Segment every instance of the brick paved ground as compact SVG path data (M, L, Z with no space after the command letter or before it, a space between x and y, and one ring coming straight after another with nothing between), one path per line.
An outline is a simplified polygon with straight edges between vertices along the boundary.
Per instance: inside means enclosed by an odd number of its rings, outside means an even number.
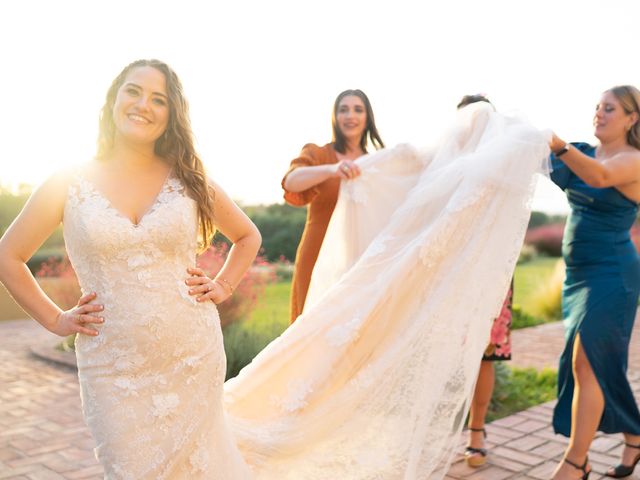
M30 352L29 346L55 341L55 337L30 320L0 322L0 448L0 479L21 479L46 480L69 479L102 479L102 469L93 457L93 441L83 422L80 407L79 390L76 370L36 359Z
M30 320L0 322L0 464L0 479L54 480L59 479L102 479L102 470L93 457L93 442L82 420L76 370L36 359L30 352L29 346L51 342L56 339ZM464 463L461 453L457 455L446 480L480 480L529 479L546 480L562 455L566 442L564 438L553 434L550 425L552 402L528 410L492 423L487 426L490 454L488 464L481 469L471 469ZM540 367L549 366L554 367L563 344L563 331L560 322L513 332L513 347L515 357L511 365ZM599 480L605 469L617 461L622 447L620 436L598 435L592 446L590 456L594 470L591 480ZM637 331L633 338L630 362L630 376L637 395L640 390L640 339ZM460 444L460 453L465 443L464 434Z

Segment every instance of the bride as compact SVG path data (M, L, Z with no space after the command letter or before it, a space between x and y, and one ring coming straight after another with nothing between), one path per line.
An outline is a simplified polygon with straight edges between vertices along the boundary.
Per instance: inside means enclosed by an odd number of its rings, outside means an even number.
M463 109L455 125L432 150L419 151L407 145L377 152L357 160L362 171L360 179L344 183L316 266L303 316L237 376L223 385L225 360L216 304L229 296L258 251L261 234L218 185L209 180L193 147L187 106L178 77L167 65L156 60L141 60L128 65L111 85L102 111L97 159L75 170L56 174L35 192L0 242L0 279L23 308L46 328L60 336L78 332L76 347L84 417L96 441L96 453L109 479L442 479L457 444L491 322L501 305L526 227L535 176L549 150L544 136L520 120L499 115L480 105ZM62 220L67 250L84 293L76 307L62 312L42 291L24 265L29 258ZM215 226L234 243L224 267L213 280L194 267L196 248L209 242Z

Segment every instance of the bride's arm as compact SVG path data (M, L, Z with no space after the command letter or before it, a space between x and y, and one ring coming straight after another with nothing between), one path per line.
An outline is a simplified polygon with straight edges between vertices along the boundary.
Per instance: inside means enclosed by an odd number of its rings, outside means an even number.
M261 235L257 228L247 216L218 185L210 182L215 192L215 200L214 207L216 228L231 241L233 245L222 268L214 279L214 287L207 294L209 280L201 269L195 268L189 268L188 273L196 276L187 280L187 284L191 286L190 292L192 295L204 293L197 297L197 301L212 300L216 303L220 303L230 296L256 257L262 241Z
M101 319L89 314L101 310L101 306L85 304L95 298L94 294L83 296L77 307L64 312L44 293L25 264L62 221L68 181L66 174L59 174L49 179L34 192L20 213L0 240L0 280L19 305L32 317L50 331L63 336L76 332L92 335L98 334L95 330L86 326L87 323L102 323Z

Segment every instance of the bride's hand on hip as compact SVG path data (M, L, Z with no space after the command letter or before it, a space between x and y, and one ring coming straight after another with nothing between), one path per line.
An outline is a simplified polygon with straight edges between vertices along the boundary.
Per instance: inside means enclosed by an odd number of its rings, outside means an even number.
M104 323L104 319L94 314L104 309L103 305L89 303L97 297L96 293L94 292L83 296L79 299L77 305L70 309L62 312L57 316L54 323L48 330L60 336L66 336L77 333L93 336L98 336L98 331L88 325L93 324L100 324Z
M232 292L219 282L207 276L203 270L199 268L188 268L187 272L192 276L184 282L189 286L189 295L196 296L197 302L212 301L216 304L222 303L230 297Z

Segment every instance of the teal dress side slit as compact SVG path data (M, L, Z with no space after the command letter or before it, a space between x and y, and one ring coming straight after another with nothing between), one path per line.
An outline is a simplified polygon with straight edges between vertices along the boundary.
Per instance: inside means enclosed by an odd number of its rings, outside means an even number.
M565 348L560 358L558 376L558 399L553 418L554 432L569 436L571 431L571 409L574 387L572 368L572 355L576 336L580 335L582 345L604 395L605 407L598 429L602 432L640 434L640 413L626 375L627 370L629 345L640 292L640 260L630 237L630 231L638 212L638 205L613 188L596 188L588 186L557 158L552 155L552 180L566 192L571 208L564 232L563 255L566 266L566 277L562 294L562 307L565 326ZM595 147L584 143L572 144L588 156L595 157Z

